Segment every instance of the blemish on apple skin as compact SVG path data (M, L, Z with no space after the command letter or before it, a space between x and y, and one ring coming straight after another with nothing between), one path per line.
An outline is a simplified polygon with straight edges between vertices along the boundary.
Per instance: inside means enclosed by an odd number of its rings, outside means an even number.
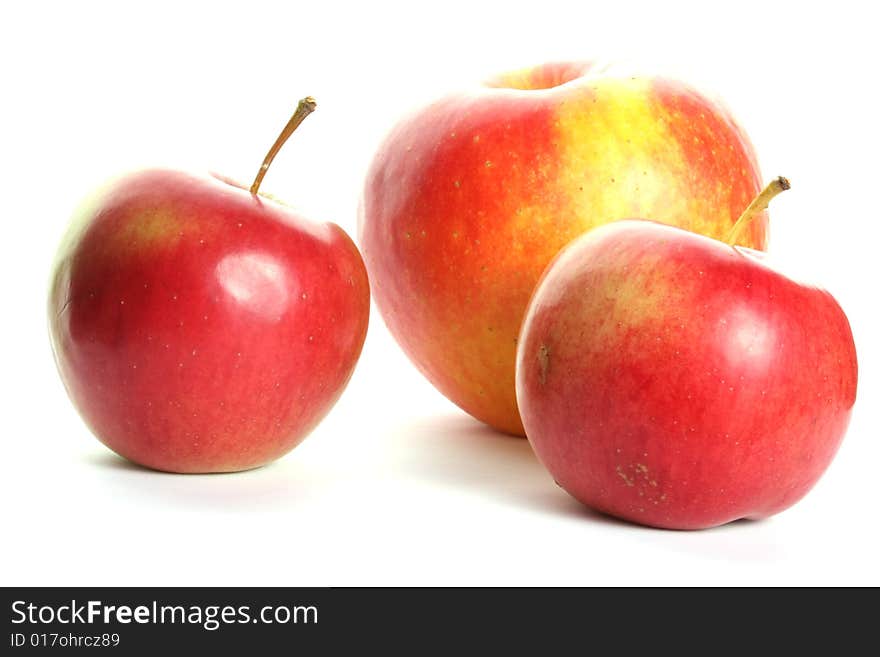
M539 348L538 354L539 368L539 381L542 386L546 384L547 375L549 370L551 352L550 347L543 343Z

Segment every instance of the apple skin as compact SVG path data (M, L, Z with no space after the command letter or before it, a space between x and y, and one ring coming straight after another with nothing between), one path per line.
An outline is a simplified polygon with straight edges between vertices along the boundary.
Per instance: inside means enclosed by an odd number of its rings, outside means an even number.
M80 212L60 249L53 274L48 310L52 345L58 369L71 399L94 434L113 451L149 468L184 473L237 471L257 467L280 457L299 443L332 407L350 378L364 342L368 322L369 288L363 261L350 238L337 225L310 223L292 210L219 179L153 169L122 178L101 191Z
M393 335L415 365L443 394L474 417L506 433L524 434L515 399L515 346L526 305L544 268L564 245L589 229L616 219L645 216L715 237L723 237L761 187L761 177L750 142L725 108L681 82L579 63L559 63L503 75L480 88L439 100L403 119L381 145L368 172L361 204L359 237L378 308ZM742 244L764 250L767 236L766 216L759 217L743 237Z
M827 291L794 281L770 267L759 253L647 220L625 220L592 231L563 250L546 271L529 305L518 350L517 395L527 434L538 457L562 488L589 507L633 522L670 529L702 529L742 518L763 518L782 511L803 497L828 467L843 438L856 396L857 366L855 347L847 317Z

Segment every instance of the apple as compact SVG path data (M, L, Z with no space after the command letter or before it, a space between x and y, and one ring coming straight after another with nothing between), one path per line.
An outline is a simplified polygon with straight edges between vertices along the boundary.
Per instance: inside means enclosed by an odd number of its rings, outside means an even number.
M755 155L747 137L724 107L681 82L583 63L559 63L499 76L483 86L438 100L400 121L377 151L367 175L360 210L359 238L378 307L392 334L417 367L447 397L476 418L504 432L523 435L515 394L516 341L528 301L544 268L564 245L590 228L622 218L646 216L720 239L762 186ZM766 217L758 217L743 235L741 244L763 250L766 245Z
M605 513L642 524L671 529L707 528L742 518L763 518L779 512L801 499L825 471L841 443L856 396L857 364L853 337L844 312L829 292L784 276L759 252L732 246L739 232L788 182L779 178L749 207L727 243L666 225L642 220L625 220L590 231L563 250L545 272L526 313L518 352L517 395L528 438L536 454L560 486L584 504Z
M225 179L167 170L146 170L120 178L95 195L79 212L54 266L48 309L52 347L60 375L72 401L94 434L109 448L136 463L159 470L184 473L228 472L257 467L280 457L299 443L333 406L351 376L364 341L368 323L369 289L364 263L351 239L337 225L313 223L288 207L259 196L258 189L269 163L292 131L315 107L314 99L305 98L274 145L249 191Z

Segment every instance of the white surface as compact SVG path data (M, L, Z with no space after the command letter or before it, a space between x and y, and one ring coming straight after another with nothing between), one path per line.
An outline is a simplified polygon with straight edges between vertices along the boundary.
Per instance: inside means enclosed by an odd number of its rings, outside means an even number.
M876 62L880 60L870 3L703 3L549 2L335 3L319 0L307 3L128 3L12 3L0 22L3 96L0 127L0 173L4 184L2 280L2 526L0 581L3 585L651 584L880 584L878 509L878 259ZM720 92L738 116L757 146L765 176L790 176L794 189L774 202L771 253L832 291L847 311L854 329L861 365L859 400L844 446L823 480L799 505L769 521L740 523L700 533L662 532L596 517L561 492L532 457L527 442L498 436L448 404L409 364L375 313L362 360L341 402L306 442L278 463L258 471L232 476L171 476L127 466L90 436L67 400L51 360L43 314L50 261L72 208L91 188L118 171L152 163L215 171L248 181L299 97L313 93L320 105L278 157L262 188L354 233L357 194L375 143L405 107L496 71L566 57L624 59L660 67Z

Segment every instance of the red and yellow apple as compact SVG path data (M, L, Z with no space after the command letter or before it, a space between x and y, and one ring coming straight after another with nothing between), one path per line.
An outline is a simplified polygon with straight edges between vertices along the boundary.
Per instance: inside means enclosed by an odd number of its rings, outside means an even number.
M256 193L272 153L250 191L220 179L164 170L143 171L121 178L100 192L82 209L61 248L53 274L49 305L50 334L57 365L70 397L94 434L112 450L141 465L172 472L221 472L253 468L278 458L299 443L330 409L350 378L364 342L369 313L369 289L364 265L352 240L335 224L317 224ZM299 120L314 106L300 103Z
M524 320L518 354L517 394L527 435L537 455L560 486L589 507L637 523L673 529L702 529L742 518L764 518L785 509L803 497L829 465L843 437L856 396L857 362L851 330L844 312L827 291L790 279L769 265L761 253L654 222L627 220L595 229L566 247L548 268L536 290Z
M378 306L387 325L411 360L442 393L476 418L508 433L523 434L513 386L516 343L527 302L544 268L564 245L589 229L621 218L645 216L710 236L722 238L761 186L753 147L726 109L682 82L580 63L552 64L500 76L483 87L441 99L400 121L380 147L368 172L361 205L360 240ZM742 245L763 249L766 244L766 218L760 217L742 237Z

